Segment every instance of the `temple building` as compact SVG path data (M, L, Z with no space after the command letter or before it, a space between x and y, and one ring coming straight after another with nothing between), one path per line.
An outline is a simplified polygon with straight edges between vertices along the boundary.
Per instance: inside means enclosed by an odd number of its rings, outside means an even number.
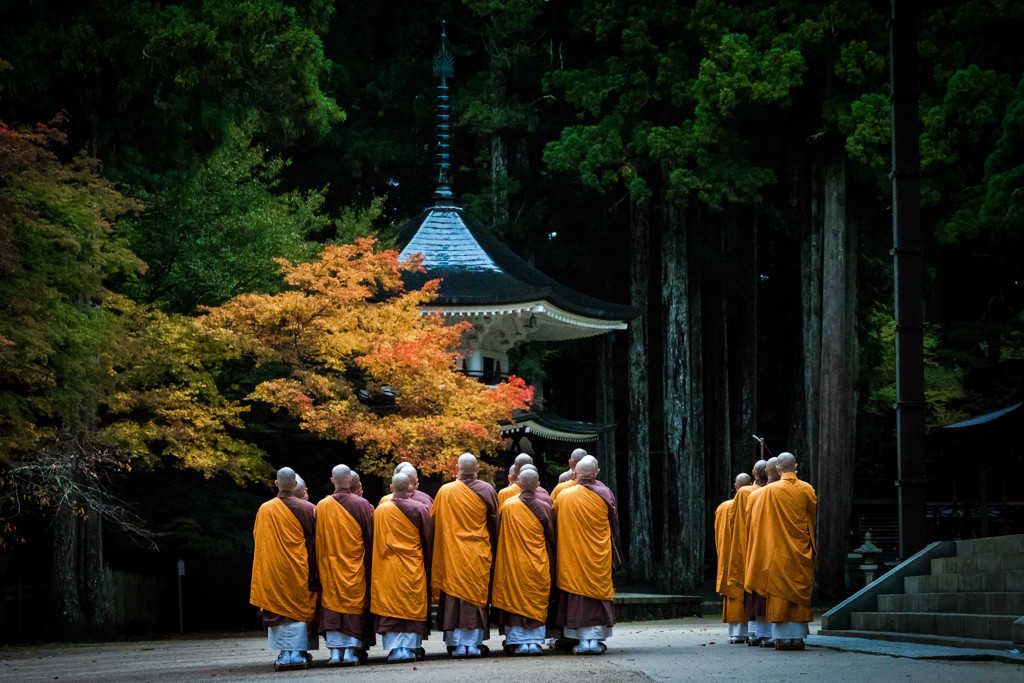
M607 302L582 294L548 277L500 242L461 208L452 189L450 152L451 134L451 108L447 79L454 75L452 56L447 51L442 33L442 49L434 58L434 76L440 79L437 97L437 182L432 205L420 214L398 238L402 261L421 253L425 272L406 277L407 287L420 287L426 280L441 279L439 296L423 310L441 315L453 325L467 320L473 326L463 335L460 350L464 372L490 385L503 381L515 370L509 366L509 350L517 343L528 340L554 342L598 336L625 329L635 313L629 306ZM523 436L563 442L587 447L614 428L613 421L594 423L569 420L539 409L518 416L514 424L503 427L505 434L520 443Z

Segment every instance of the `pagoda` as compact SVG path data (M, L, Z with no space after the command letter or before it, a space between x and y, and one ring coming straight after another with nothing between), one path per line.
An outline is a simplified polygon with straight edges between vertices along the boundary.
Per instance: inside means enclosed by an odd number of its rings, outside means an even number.
M406 276L406 285L415 288L430 280L441 279L437 298L422 310L441 315L450 325L466 321L472 326L462 335L459 352L463 359L463 372L489 385L505 380L509 373L508 351L517 343L529 340L552 342L585 338L625 329L628 321L637 315L629 306L607 302L582 294L548 277L500 242L460 207L452 190L450 153L452 129L450 93L446 80L454 75L453 57L446 49L446 35L442 29L442 47L434 58L433 73L441 81L437 89L436 122L437 179L432 206L423 211L399 237L400 261L422 254L424 272ZM502 429L508 436L517 432L532 433L543 438L580 443L594 441L611 426L569 420L547 413L535 411L517 416L516 423Z

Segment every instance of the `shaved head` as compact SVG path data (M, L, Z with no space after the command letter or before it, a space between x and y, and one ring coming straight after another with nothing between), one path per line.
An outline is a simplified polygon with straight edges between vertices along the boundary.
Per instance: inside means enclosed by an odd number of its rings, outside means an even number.
M796 459L791 453L785 452L778 456L777 461L777 466L780 473L787 472L796 472Z
M737 491L744 486L749 486L752 482L751 476L745 473L740 473L735 479L734 487Z
M776 481L780 478L777 467L778 459L777 457L770 457L766 464L766 471L769 483Z
M403 463L397 473L402 473L407 475L414 483L418 481L418 473L416 469L412 464L408 463Z
M465 474L473 474L477 473L479 467L477 459L472 453L465 453L459 457L458 465L460 473Z
M519 468L519 474L521 478L523 472L529 470L540 473L538 469L535 465L531 464L526 464Z
M336 489L346 489L350 487L352 476L353 473L349 467L343 464L338 464L332 470L331 479Z
M760 486L767 484L767 473L766 471L767 461L763 460L759 460L753 465L752 474L756 483Z
M297 475L293 469L289 467L284 467L278 470L275 482L280 492L294 492L296 485Z
M362 491L361 482L358 473L354 471L351 471L351 476L349 486L350 492L356 495L361 495Z
M412 462L404 461L399 463L394 470L393 474L398 474L404 467L408 466L412 466Z
M306 485L304 481L300 475L296 474L296 481L294 491L293 491L295 496L300 498L304 496L306 492Z
M586 449L578 448L572 451L569 457L570 468L574 468L577 463L583 458L589 454L584 450Z
M411 482L408 476L403 473L393 475L391 489L393 493L406 493L410 491L411 486Z
M518 475L517 468L515 464L510 466L507 474L507 478L510 485L517 483Z
M519 485L522 491L534 491L539 485L539 473L534 469L524 469L519 476Z
M522 465L533 464L533 458L529 455L525 453L521 453L516 456L514 463L517 469L517 471L522 469Z
M576 472L578 477L596 477L599 471L598 461L593 455L586 455L576 464Z
M564 472L560 474L558 479L559 483L564 483L572 478L572 471L570 470Z

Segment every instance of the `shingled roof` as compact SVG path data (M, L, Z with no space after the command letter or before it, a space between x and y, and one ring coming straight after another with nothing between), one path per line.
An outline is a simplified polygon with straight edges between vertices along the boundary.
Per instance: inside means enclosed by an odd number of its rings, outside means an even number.
M421 213L398 238L402 261L418 253L423 255L426 272L407 276L406 285L414 288L433 278L442 280L436 305L442 307L478 307L484 305L519 304L543 302L576 316L599 321L624 323L637 315L628 305L612 303L588 296L561 284L544 274L491 235L458 207L440 202L433 207Z

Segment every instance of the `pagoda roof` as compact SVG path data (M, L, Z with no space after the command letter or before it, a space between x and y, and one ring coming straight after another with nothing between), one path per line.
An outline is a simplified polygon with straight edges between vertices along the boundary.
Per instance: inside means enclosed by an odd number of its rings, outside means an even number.
M416 254L422 254L425 272L405 275L406 286L415 288L432 279L442 279L438 297L431 305L445 309L480 310L508 307L513 310L516 304L529 304L537 309L562 313L560 321L572 320L572 324L599 329L624 329L626 322L637 315L630 306L605 301L586 295L559 283L537 269L498 240L456 206L439 201L435 206L421 213L399 237L400 257L403 261Z

